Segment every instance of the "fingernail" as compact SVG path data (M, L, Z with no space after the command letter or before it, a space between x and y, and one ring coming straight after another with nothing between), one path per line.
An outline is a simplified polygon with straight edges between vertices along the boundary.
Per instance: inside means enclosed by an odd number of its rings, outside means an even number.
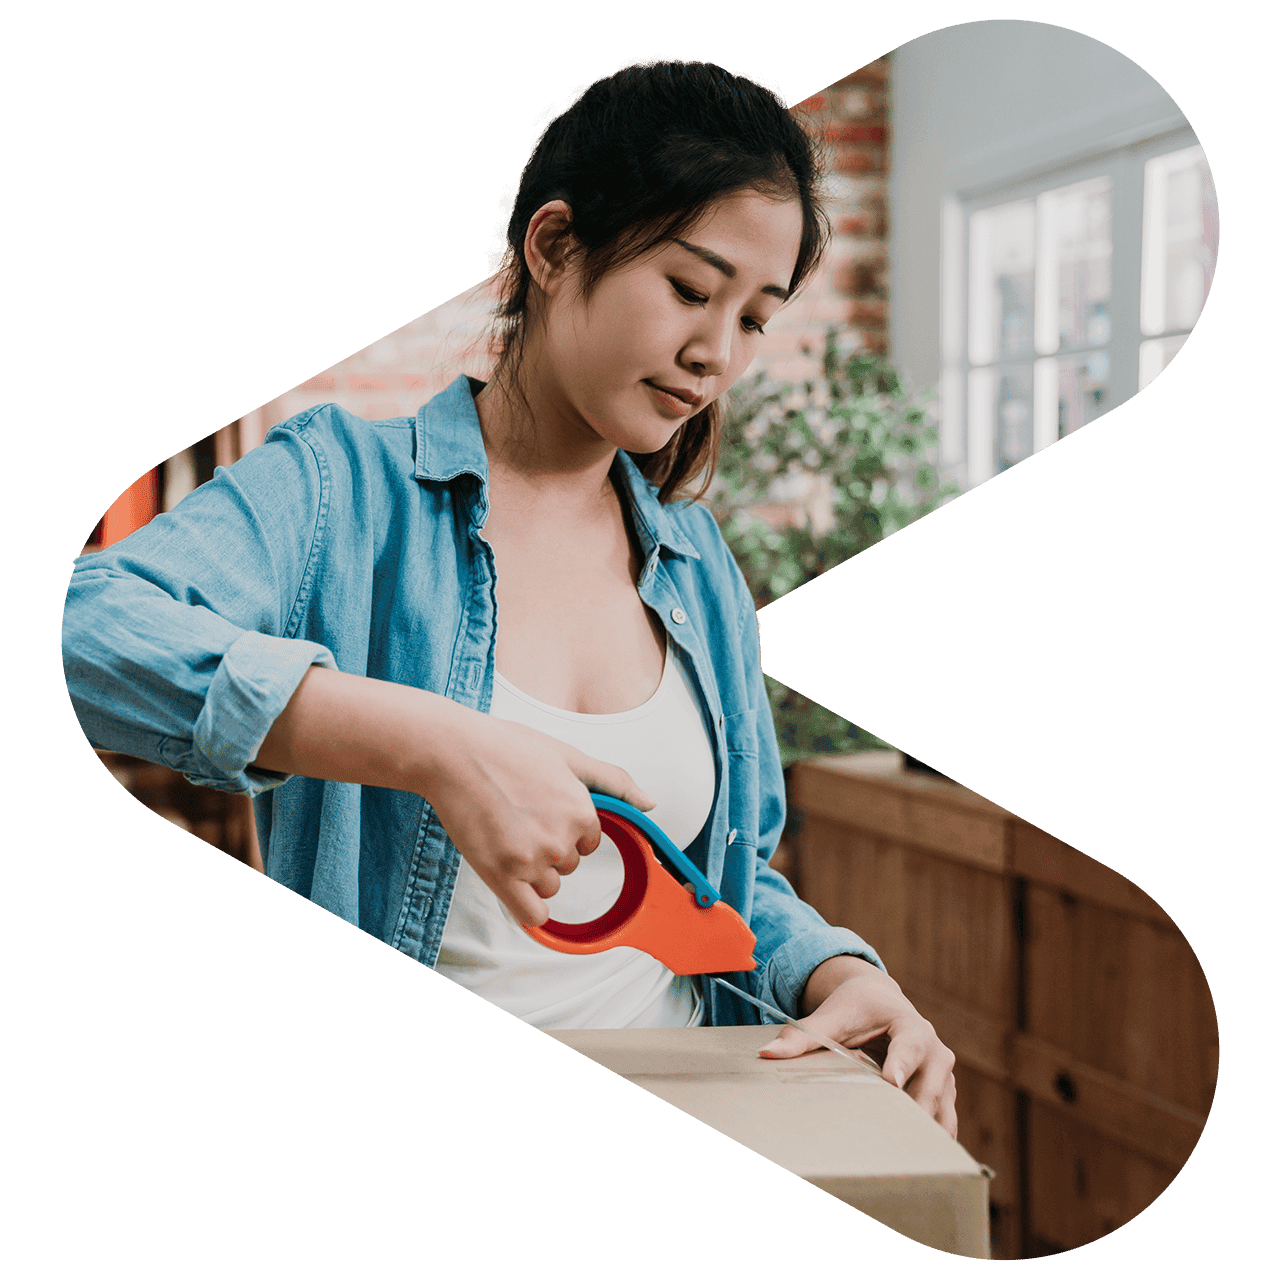
M776 1038L772 1040L765 1045L758 1051L762 1053L768 1050L774 1049L780 1042L780 1038L774 1037Z
M895 1085L900 1089L903 1087L904 1081L903 1072L901 1068L895 1068L893 1075Z

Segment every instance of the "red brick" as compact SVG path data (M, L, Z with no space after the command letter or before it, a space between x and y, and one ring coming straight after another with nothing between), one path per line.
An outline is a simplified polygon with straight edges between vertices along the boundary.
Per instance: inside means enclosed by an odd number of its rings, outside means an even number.
M860 236L866 236L874 234L878 219L867 213L863 213L842 216L836 220L834 229L837 235Z
M858 124L844 122L826 124L823 130L824 140L835 143L860 142L884 142L886 135L886 128L882 125Z
M385 390L388 385L387 379L375 377L365 374L351 374L347 378L349 389L360 391Z
M405 416L414 411L403 404L392 401L371 401L364 405L359 415L369 421L382 421L388 419Z
M824 111L827 107L827 99L824 93L818 93L793 106L792 111L801 113L812 114Z
M834 166L838 171L850 173L877 173L884 171L884 161L882 152L863 149L841 148L834 157Z
M885 115L885 92L864 85L841 92L832 103L831 114L851 120L861 120L869 122L883 122Z
M313 377L302 384L299 389L306 391L333 391L336 387L336 377L325 374Z

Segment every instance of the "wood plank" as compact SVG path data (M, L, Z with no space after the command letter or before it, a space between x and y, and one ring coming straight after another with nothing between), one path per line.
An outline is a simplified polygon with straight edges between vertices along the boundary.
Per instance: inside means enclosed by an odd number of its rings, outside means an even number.
M805 899L830 923L852 929L875 947L890 972L900 972L909 961L906 925L909 907L903 882L903 855L900 847L838 822L807 816L794 845Z
M903 797L897 790L886 786L878 786L819 767L819 762L802 762L793 766L790 792L792 805L802 813L806 821L813 815L900 839L905 830Z
M1118 1229L1155 1201L1176 1175L1177 1169L1105 1138L1061 1110L1032 1100L1026 1110L1028 1163L1024 1212L1026 1223L1026 1257L1077 1248Z
M973 1158L991 1170L993 1176L989 1190L992 1213L992 1254L994 1258L1009 1259L1019 1256L1021 1239L1021 1180L1019 1174L1018 1118L1015 1092L1011 1084L991 1077L980 1070L958 1061L954 1072L957 1088L958 1141Z
M821 817L992 870L1005 870L1010 859L1006 832L1009 816L994 805L979 809L953 803L953 798L923 789L891 785L889 780L851 776L823 766L827 762L807 762L794 766L790 792L793 806L807 818Z
M1013 823L1013 870L1036 884L1048 886L1109 908L1171 928L1177 928L1159 905L1142 890L1122 875L1035 827L1019 819Z
M1013 886L1006 877L915 849L905 850L907 912L906 916L907 962L898 979L915 982L1012 1029L1016 1014L1016 944L1012 907Z
M793 776L803 776L817 773L854 780L862 780L893 789L908 795L927 796L954 807L997 817L1012 816L999 805L952 781L905 768L901 753L894 751L881 752L873 751L844 756L828 756L799 762L790 769Z
M1026 1032L1064 1053L1159 1098L1199 1114L1207 1114L1217 1083L1217 1030L1212 998L1196 957L1185 939L1174 930L1038 885L1028 885L1025 898Z
M1009 820L1006 816L968 812L940 802L933 796L912 796L905 799L903 816L906 827L904 839L915 846L993 871L1005 871L1009 860L1009 846L1005 831Z
M1180 1170L1194 1149L1207 1117L1164 1101L1112 1075L1102 1072L1023 1032L1012 1037L1011 1072L1014 1083L1040 1102L1066 1113L1097 1132L1156 1161Z

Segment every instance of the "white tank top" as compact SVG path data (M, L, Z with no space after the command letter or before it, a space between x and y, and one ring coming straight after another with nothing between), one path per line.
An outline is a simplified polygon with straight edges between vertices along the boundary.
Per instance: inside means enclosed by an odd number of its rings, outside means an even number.
M439 972L541 1029L697 1026L703 1018L694 980L677 976L648 954L623 946L593 955L570 955L546 948L529 936L464 860L460 865L436 967ZM691 683L669 643L658 690L642 706L613 715L584 715L549 706L521 692L497 673L490 714L543 732L624 770L658 803L648 815L684 850L702 830L713 803L715 773L714 758ZM562 881L560 890L548 903L554 920L577 923L596 919L617 899L624 877L618 848L605 836L599 847Z

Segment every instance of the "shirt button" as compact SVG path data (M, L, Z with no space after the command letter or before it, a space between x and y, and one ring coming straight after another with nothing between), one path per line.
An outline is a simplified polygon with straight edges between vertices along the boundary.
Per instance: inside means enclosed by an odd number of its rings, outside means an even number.
M687 620L687 616L684 610L679 607L675 607L671 612L671 618L674 623L679 624L684 624Z
M732 829L728 834L727 840L727 844L732 845L736 839L737 833L736 829Z

